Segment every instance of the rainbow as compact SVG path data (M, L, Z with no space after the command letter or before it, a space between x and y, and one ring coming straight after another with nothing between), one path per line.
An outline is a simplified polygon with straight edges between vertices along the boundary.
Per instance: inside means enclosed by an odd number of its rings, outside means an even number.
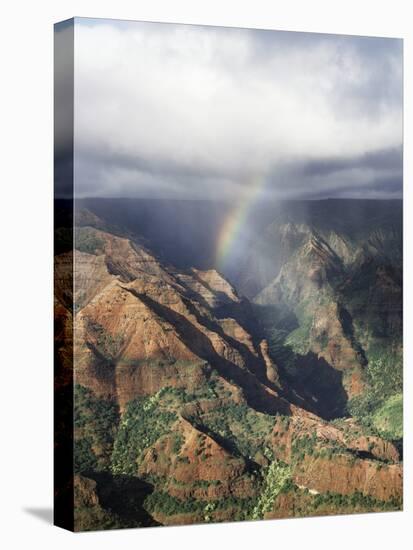
M219 232L216 249L216 264L219 268L223 266L232 249L233 245L240 236L245 225L249 212L258 199L266 184L266 177L254 178L252 182L245 185L245 191L231 209Z

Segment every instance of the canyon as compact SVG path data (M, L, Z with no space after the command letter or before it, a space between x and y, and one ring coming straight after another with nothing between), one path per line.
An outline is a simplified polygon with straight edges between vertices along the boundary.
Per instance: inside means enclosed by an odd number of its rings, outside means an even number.
M214 253L222 226L234 207L228 204L184 201L106 200L87 199L76 202L74 240L64 225L57 232L55 307L58 386L74 386L75 530L164 525L391 510L402 509L403 450L401 417L402 397L402 214L400 201L305 201L255 207L249 214L223 263ZM67 354L69 339L73 356Z

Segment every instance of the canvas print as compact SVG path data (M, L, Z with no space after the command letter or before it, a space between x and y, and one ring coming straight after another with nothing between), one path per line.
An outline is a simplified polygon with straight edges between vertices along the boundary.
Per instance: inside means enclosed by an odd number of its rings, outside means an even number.
M55 523L76 531L302 517L402 510L403 483L402 200L402 41L398 39L126 21L75 18L55 26Z

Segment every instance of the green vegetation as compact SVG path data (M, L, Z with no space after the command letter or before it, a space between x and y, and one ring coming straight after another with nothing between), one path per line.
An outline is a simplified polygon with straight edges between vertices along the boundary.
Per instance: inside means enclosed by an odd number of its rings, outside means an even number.
M401 439L403 436L403 398L402 394L397 394L387 399L382 407L378 408L374 414L372 420L373 424L380 433L389 439Z
M222 484L222 480L198 480L200 479L195 480L190 483L181 481L174 478L169 479L174 485L179 486L189 486L189 485L193 488L207 488L213 486L218 486Z
M311 436L306 435L294 438L291 449L293 462L298 463L304 460L305 456L321 457L324 458L331 459L335 456L342 455L351 455L351 453L343 446L338 443L331 440L327 442L325 441L318 440L316 435L312 434Z
M324 507L332 510L339 509L357 509L369 511L388 511L398 509L400 508L400 502L395 500L391 500L384 502L358 492L353 493L350 495L345 495L327 492L326 493L315 495L313 499L312 506L314 510Z
M74 248L82 252L96 255L102 253L104 246L104 242L102 239L98 238L95 230L87 227L76 227L74 233Z
M326 349L329 343L329 338L327 334L327 333L323 332L318 338L318 342L320 346L321 349L324 350Z
M92 443L90 438L85 438L75 439L74 446L74 469L75 473L82 473L87 472L93 470L97 467L97 460L95 455L92 449Z
M360 492L356 492L349 495L330 492L316 494L312 493L306 488L300 488L288 479L282 490L279 494L288 493L292 499L291 515L295 517L306 517L314 515L321 515L342 513L351 513L393 511L401 509L401 501L397 499L392 499L388 501L382 501L366 495ZM275 500L273 510L277 512L277 500ZM283 510L284 514L287 511Z
M348 404L348 409L351 415L359 419L364 425L374 429L381 435L390 439L400 439L403 429L402 401L403 371L401 357L382 349L379 356L380 347L374 353L370 351L369 362L365 372L368 388L363 394L352 399Z
M252 512L252 519L263 519L266 513L272 510L276 498L281 493L287 482L291 480L291 470L289 466L280 461L273 461L267 469L264 479L262 491L257 503Z
M179 514L198 514L199 520L208 522L213 519L212 513L233 508L234 511L232 519L236 520L251 519L251 514L256 502L256 498L239 498L231 496L219 500L209 501L196 500L193 498L188 498L181 500L165 492L159 491L153 493L147 497L144 502L144 506L147 511L152 514L160 514L168 516Z
M259 320L264 335L268 342L270 355L275 362L284 369L285 372L293 376L298 375L297 364L297 358L308 353L310 344L310 334L313 321L313 307L307 299L293 311L288 311L283 314L278 309L273 306L255 306L255 313Z
M178 454L179 453L184 442L184 439L182 435L180 434L174 434L174 440L173 444L172 451L174 454Z
M297 317L299 324L298 328L289 333L285 340L285 344L290 347L293 352L303 356L310 350L310 335L313 322L313 307L307 300L300 303L295 309L295 313Z
M294 370L295 354L291 346L286 345L286 341L289 335L300 329L300 326L297 317L292 311L284 307L269 305L263 305L253 304L254 313L260 327L260 334L265 337L268 342L270 355L278 364L283 366L287 370Z
M215 438L222 438L231 448L235 454L251 458L262 448L263 443L272 431L276 417L255 411L245 403L238 403L230 402L225 404L205 415L198 421L209 434Z
M159 398L163 400L163 402L171 404L172 402L176 406L189 403L194 401L206 399L216 399L218 396L216 390L216 382L215 378L211 378L207 384L199 386L191 392L183 388L165 387L160 390L159 394ZM193 366L199 368L198 364ZM187 369L188 365L185 365L185 369Z
M327 287L319 293L299 302L294 309L294 313L298 323L298 327L288 333L284 339L284 345L288 347L294 354L301 355L305 355L311 350L311 334L315 313L318 309L327 305L330 301L331 288ZM318 342L323 350L329 344L328 335L325 333L318 337Z
M75 472L85 472L93 469L98 470L109 468L113 445L119 419L119 411L117 405L111 401L98 398L94 395L92 391L80 385L75 385L74 392L74 415L75 433L74 454Z
M135 399L129 403L121 421L115 442L112 457L112 472L115 474L123 474L136 475L137 470L142 453L162 436L169 432L171 426L177 417L175 413L168 410L160 403L161 392L149 397Z
M370 348L368 353L369 359L369 364L367 370L368 381L377 395L386 398L390 396L401 392L403 385L403 370L402 357L400 353L396 353L386 347L381 346L377 346L372 349Z
M89 319L87 321L89 331L93 333L95 338L95 344L98 351L102 356L110 361L118 355L124 343L124 337L122 334L116 335L111 335L98 323Z
M306 455L314 455L317 451L316 444L317 446L317 438L315 434L311 436L303 436L294 438L291 450L293 459L296 461L302 461Z
M285 330L273 328L267 331L266 336L268 342L270 355L276 363L276 364L280 366L288 373L292 375L297 374L296 359L296 355L290 346L285 343L289 333Z

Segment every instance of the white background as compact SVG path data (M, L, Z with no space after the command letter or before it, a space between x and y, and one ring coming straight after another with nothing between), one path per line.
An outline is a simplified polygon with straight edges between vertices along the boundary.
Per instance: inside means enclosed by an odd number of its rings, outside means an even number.
M1 343L0 444L0 543L4 549L39 547L45 549L88 548L92 545L101 549L126 547L151 548L254 548L261 545L269 548L384 549L410 547L413 519L411 410L412 402L411 344L412 308L412 262L408 247L412 245L412 218L408 216L412 206L412 124L413 17L409 13L409 0L319 0L249 1L146 0L142 1L68 0L33 2L17 0L3 4L0 21L0 78L1 177L0 182L1 264L0 339ZM80 534L75 535L51 526L52 486L52 165L52 141L53 23L74 16L104 17L354 34L405 37L405 366L405 512L398 513L186 527L181 527Z

